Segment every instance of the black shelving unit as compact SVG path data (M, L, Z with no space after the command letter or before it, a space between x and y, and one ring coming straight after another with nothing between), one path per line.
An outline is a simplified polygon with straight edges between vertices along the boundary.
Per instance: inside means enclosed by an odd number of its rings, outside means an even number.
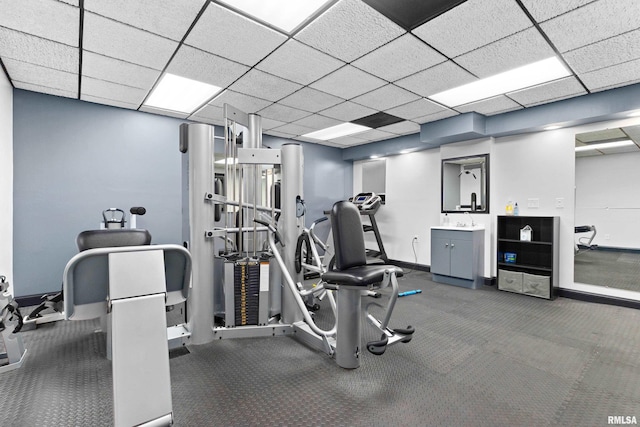
M559 235L559 217L509 216L498 216L497 235L497 256L498 288L505 291L514 292L547 299L556 299L558 291L558 267L559 253L558 249ZM527 225L533 229L531 241L520 241L520 231ZM515 254L515 262L507 262L506 254Z

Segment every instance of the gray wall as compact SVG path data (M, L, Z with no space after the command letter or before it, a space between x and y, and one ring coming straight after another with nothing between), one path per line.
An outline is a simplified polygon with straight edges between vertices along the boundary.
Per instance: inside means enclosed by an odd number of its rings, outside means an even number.
M181 243L181 155L178 150L179 130L181 120L15 89L14 94L14 280L16 296L34 295L60 290L63 270L68 260L77 252L75 241L78 232L98 227L103 209L117 207L127 211L130 206L145 206L148 213L139 219L138 226L149 229L153 237L153 243ZM318 217L336 201L350 194L352 175L351 162L343 162L340 149L302 143L305 159L304 186L308 212L307 223ZM264 143L275 148L289 140L265 137Z

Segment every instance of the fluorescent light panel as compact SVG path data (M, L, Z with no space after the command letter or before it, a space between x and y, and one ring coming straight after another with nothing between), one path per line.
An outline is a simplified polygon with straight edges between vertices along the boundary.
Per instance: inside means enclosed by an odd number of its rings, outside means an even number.
M290 33L312 15L328 2L328 0L223 0L219 1L251 16L285 31L285 32Z
M634 142L630 140L622 140L620 141L608 142L588 145L576 147L574 151L579 152L594 150L613 148L623 147L625 146L634 145Z
M359 125L352 123L345 123L338 125L334 126L302 135L304 137L320 140L329 140L366 131L371 130L371 128L366 126Z
M555 56L485 78L429 96L433 100L449 107L454 107L522 89L562 78L571 75L559 59Z
M145 106L178 112L187 113L191 113L222 89L216 86L168 73L165 73L144 104Z

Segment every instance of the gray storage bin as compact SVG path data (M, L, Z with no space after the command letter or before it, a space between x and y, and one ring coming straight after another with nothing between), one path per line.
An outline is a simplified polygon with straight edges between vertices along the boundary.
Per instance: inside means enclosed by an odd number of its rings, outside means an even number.
M516 292L523 292L523 273L499 269L498 274L498 289Z
M550 277L546 276L537 275L522 273L522 292L527 294L541 297L546 298L550 298Z

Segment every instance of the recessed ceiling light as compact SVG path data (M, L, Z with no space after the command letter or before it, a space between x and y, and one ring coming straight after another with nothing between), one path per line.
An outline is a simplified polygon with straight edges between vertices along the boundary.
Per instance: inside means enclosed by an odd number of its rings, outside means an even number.
M640 116L640 110L633 112L629 114L628 113L628 117L636 117Z
M401 149L400 154L407 154L412 152L412 150L408 149L404 150L402 150Z
M563 126L557 125L550 125L552 126L548 126L543 129L546 130L546 131L559 129Z
M320 140L329 140L366 131L372 128L352 123L344 123L342 124L338 125L327 128L309 133L301 136L309 138Z
M610 148L615 148L633 145L636 144L630 140L622 140L620 141L608 142L595 144L591 144L583 146L576 147L574 151L579 152L593 150L605 149Z
M161 79L150 95L144 103L145 106L166 110L185 113L191 113L220 91L220 87L168 73L166 73Z
M328 0L306 0L302 1L298 0L220 0L220 2L226 4L259 20L290 33L322 7L330 1Z
M570 73L559 59L555 56L485 78L429 96L428 98L450 107L454 107L522 89L555 80L570 75Z
M378 155L372 155L371 154L370 159L378 159L381 157Z

